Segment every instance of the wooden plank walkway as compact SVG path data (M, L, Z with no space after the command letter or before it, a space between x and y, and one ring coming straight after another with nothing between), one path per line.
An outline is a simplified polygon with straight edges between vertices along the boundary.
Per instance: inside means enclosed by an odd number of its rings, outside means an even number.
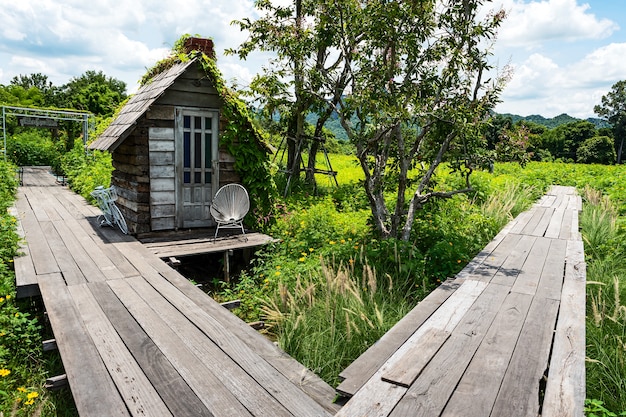
M20 255L15 260L18 291L25 296L41 293L63 362L72 393L81 416L331 416L340 408L333 403L336 391L282 351L271 342L222 307L162 261L149 249L131 237L120 234L116 229L99 227L95 222L99 211L74 193L56 184L54 178L43 169L27 168L24 172L24 184L19 189L15 209L25 241Z
M583 245L578 229L578 216L583 204L573 188L555 186L536 204L507 225L457 277L444 283L421 302L404 318L358 359L341 373L343 381L336 390L350 399L338 413L338 417L359 416L423 416L506 417L527 416L582 416L585 396L585 267Z

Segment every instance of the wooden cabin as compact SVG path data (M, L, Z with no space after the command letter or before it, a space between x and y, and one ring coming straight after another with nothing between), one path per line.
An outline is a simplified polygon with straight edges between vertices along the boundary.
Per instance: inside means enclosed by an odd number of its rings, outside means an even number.
M130 99L110 126L88 148L111 151L114 169L111 184L117 188L119 197L116 204L120 207L132 234L142 234L155 231L208 227L216 225L209 212L211 201L219 187L228 183L245 183L241 178L247 174L235 170L235 158L220 139L229 121L225 119L223 110L225 102L224 94L215 86L215 76L209 76L201 61L214 57L213 44L210 39L188 38L185 42L185 49L191 60L177 60L145 84ZM232 146L256 146L264 149L263 142L259 140L228 144Z

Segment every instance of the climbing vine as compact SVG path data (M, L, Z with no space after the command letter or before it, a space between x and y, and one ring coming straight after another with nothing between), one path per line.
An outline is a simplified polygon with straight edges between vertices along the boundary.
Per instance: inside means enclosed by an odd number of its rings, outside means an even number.
M226 149L235 159L234 168L250 194L252 211L255 215L255 222L262 223L261 219L266 218L273 205L273 197L275 193L275 186L271 175L268 155L270 151L265 142L261 133L254 125L249 111L245 103L237 97L236 93L227 87L216 64L215 59L199 51L185 52L185 43L192 35L185 34L174 45L171 56L155 64L144 76L141 81L142 85L149 83L154 77L179 62L186 62L195 58L201 64L204 71L212 82L223 102L221 113L226 122L224 130L220 132L220 148Z

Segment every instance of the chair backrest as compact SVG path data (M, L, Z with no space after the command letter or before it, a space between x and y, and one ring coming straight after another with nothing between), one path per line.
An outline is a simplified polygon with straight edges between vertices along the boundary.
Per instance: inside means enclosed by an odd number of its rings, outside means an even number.
M243 219L249 210L250 206L248 194L245 188L238 184L226 184L219 189L215 195L210 208L211 214L217 221L238 221Z

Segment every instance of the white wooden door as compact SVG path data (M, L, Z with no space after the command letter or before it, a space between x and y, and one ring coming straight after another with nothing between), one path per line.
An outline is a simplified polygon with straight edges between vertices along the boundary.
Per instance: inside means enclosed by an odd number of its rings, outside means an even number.
M186 228L191 227L205 227L214 225L209 209L212 198L217 190L218 178L218 131L219 113L215 110L176 108L176 165L177 187L177 221L178 227Z

